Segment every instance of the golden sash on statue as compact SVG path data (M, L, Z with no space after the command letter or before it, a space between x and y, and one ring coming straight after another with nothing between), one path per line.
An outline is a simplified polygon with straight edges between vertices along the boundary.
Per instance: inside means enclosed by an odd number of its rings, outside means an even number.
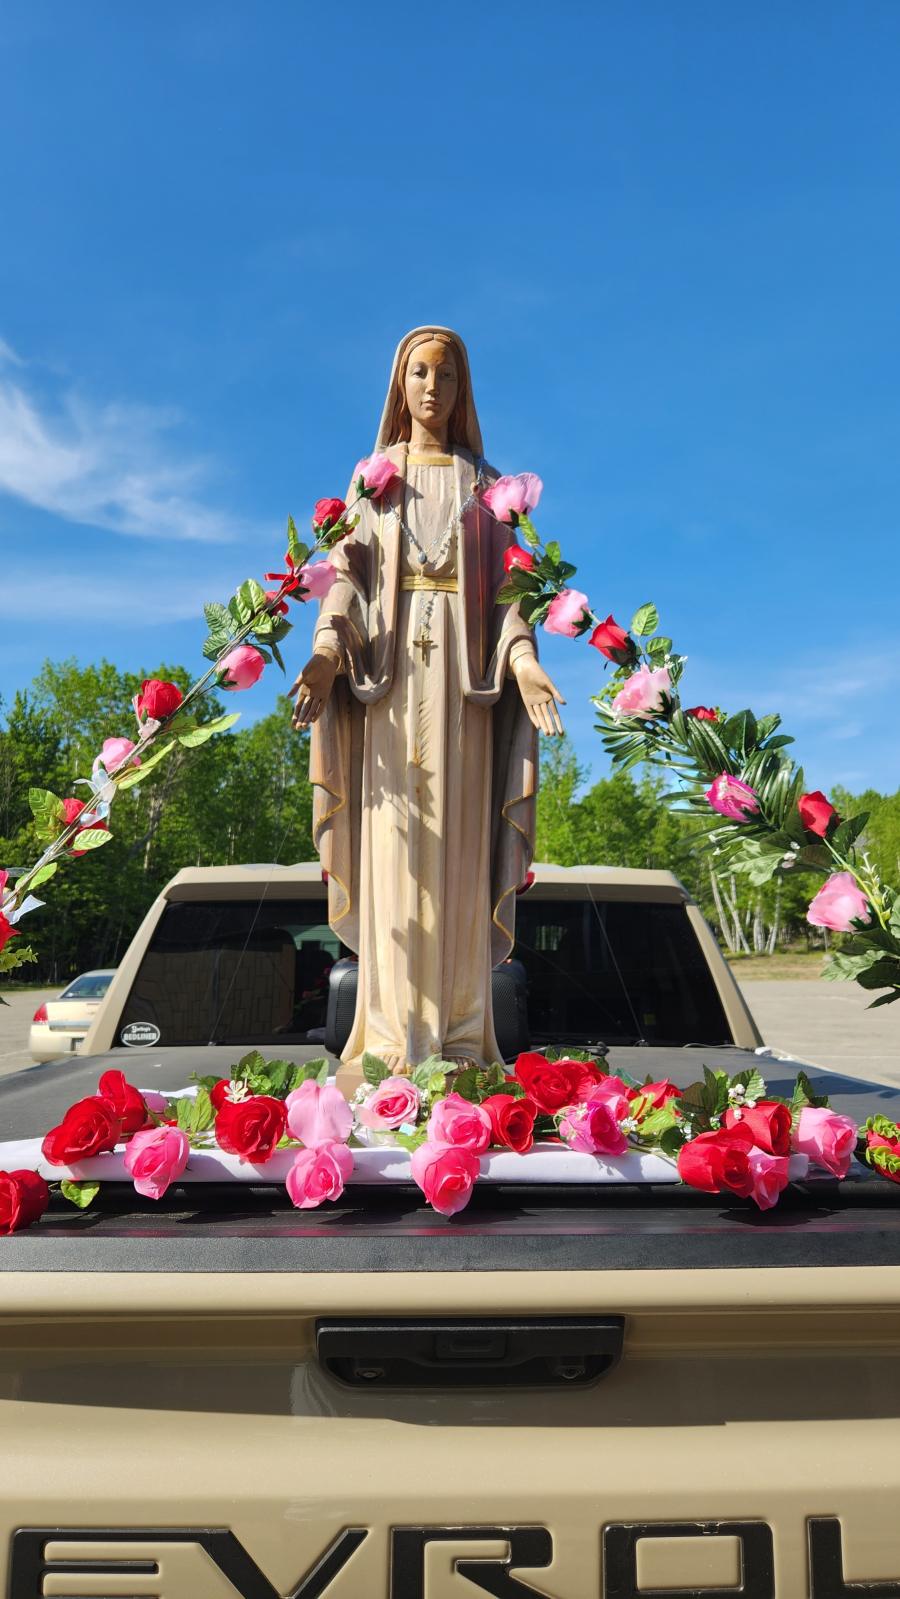
M448 577L432 576L424 574L403 575L400 580L400 589L404 592L458 592L458 581L456 577Z

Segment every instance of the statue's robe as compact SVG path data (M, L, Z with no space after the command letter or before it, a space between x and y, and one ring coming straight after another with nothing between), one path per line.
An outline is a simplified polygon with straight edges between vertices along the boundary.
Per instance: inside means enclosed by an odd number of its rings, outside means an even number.
M341 665L328 706L312 731L315 842L328 877L330 925L360 960L357 1011L343 1060L356 1066L365 1050L415 1064L433 1054L468 1056L485 1064L499 1058L491 1011L491 967L510 955L514 939L515 889L524 882L533 853L537 780L537 738L510 670L510 656L535 652L534 637L514 606L495 604L506 575L502 557L516 536L475 500L450 539L439 538L475 485L476 467L471 452L457 447L446 457L409 457L406 444L385 451L400 469L383 499L362 503L360 525L330 555L339 575L322 604L314 642L340 652ZM396 508L428 557L425 566L397 518ZM498 475L485 467L483 487Z

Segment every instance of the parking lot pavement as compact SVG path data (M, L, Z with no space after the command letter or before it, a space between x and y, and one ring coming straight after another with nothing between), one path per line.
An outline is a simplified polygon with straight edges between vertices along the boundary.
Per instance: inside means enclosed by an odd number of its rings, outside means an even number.
M7 1004L0 1007L0 1077L22 1070L34 1064L27 1048L29 1032L33 1016L39 1006L49 1000L58 998L61 991L58 986L47 990L32 990L24 992L6 992L3 996Z
M741 983L741 990L767 1045L795 1059L848 1075L900 1088L900 1002L868 1012L867 1007L876 995L851 982L828 982L820 980L756 981Z

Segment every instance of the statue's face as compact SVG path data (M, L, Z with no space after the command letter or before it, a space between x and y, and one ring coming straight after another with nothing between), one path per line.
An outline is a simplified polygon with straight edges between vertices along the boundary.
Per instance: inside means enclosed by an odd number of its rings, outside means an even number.
M406 398L411 417L430 431L443 428L448 422L456 401L459 385L456 361L452 348L434 339L416 347L409 360L406 378Z

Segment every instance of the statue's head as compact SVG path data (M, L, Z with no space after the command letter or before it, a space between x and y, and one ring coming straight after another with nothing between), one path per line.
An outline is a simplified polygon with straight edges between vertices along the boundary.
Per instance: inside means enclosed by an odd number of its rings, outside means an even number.
M411 437L413 418L432 432L447 426L447 445L467 445L467 403L468 397L467 364L452 335L427 331L409 345L397 367L391 408L388 444L408 442Z

